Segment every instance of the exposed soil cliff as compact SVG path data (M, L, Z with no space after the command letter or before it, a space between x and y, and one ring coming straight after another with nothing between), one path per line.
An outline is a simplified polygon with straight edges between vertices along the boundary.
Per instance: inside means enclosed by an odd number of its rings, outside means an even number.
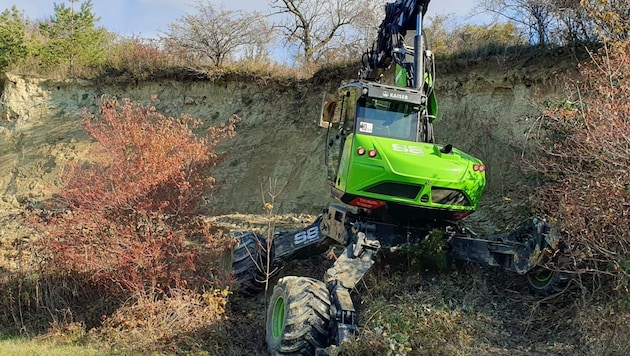
M85 159L90 142L81 125L82 108L95 113L98 109L98 100L103 94L149 104L152 95L157 95L159 102L155 104L158 110L171 117L187 113L209 125L219 124L235 113L242 118L237 129L237 137L220 147L230 152L226 160L213 174L226 183L215 190L212 200L213 211L220 214L231 212L261 213L261 183L266 183L269 177L278 179L278 186L283 188L279 198L280 212L315 213L326 205L329 199L323 168L323 143L325 134L316 124L322 91L333 91L343 79L352 79L351 74L323 80L324 74L307 81L281 81L264 78L250 78L244 77L186 80L165 79L135 83L104 83L75 80L55 81L5 74L0 109L0 209L17 208L31 200L44 199L55 191L60 173L67 162ZM440 113L436 126L436 137L439 142L453 144L484 160L488 167L488 197L505 196L522 183L512 164L522 156L525 145L525 134L538 114L534 104L555 91L555 73L571 67L572 60L557 63L546 58L530 58L526 60L504 62L494 60L482 63L442 63L438 65L437 85Z

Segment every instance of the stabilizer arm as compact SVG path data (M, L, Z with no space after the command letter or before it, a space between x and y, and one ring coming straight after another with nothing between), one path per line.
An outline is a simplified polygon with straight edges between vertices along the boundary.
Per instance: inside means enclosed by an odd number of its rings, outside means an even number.
M526 221L511 232L493 235L483 238L478 236L469 229L465 228L457 230L453 229L447 229L447 235L450 240L451 253L454 258L492 266L502 267L506 270L515 272L522 275L527 273L540 264L547 252L552 252L558 248L558 238L551 233L551 227L544 219L537 217Z

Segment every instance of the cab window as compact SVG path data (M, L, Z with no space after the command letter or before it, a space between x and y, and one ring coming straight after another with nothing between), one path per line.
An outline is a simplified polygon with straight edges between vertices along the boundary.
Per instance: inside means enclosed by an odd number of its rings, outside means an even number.
M418 130L418 106L414 104L402 102L371 98L362 98L358 101L357 110L355 132L358 134L385 137L412 141L416 141Z

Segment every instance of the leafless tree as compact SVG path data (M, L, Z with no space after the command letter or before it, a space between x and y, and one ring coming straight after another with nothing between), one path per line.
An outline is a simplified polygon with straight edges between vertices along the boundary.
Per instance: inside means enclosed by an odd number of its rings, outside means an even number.
M347 44L354 39L352 26L370 10L365 1L331 0L270 0L270 5L274 14L278 20L274 22L274 26L279 29L288 43L299 45L300 53L298 59L307 65L322 58L331 57L331 49L340 48Z
M550 43L563 45L572 42L580 42L607 39L626 41L630 38L630 8L627 0L478 0L478 5L481 9L501 16L520 26L525 32L529 31L531 42L543 45Z
M549 35L553 27L556 26L554 14L554 0L480 0L480 5L482 9L503 17L514 23L523 27L525 31L530 32L530 37L533 42L543 46L549 43Z
M271 35L271 27L266 21L263 15L257 12L249 13L241 11L227 11L222 8L217 9L207 0L199 1L195 7L198 13L180 18L177 22L168 25L169 30L163 39L168 46L204 61L208 60L217 67L222 66L227 58L236 55L238 50L243 50L245 54L257 53L259 55L267 52L257 51L251 52L253 48L259 48L260 44L268 41Z
M554 3L554 12L558 20L561 27L553 35L552 41L560 43L560 44L592 41L594 36L593 21L589 18L587 8L582 5L581 0L559 0Z
M361 53L369 49L377 38L379 26L385 17L385 1L381 0L364 0L362 12L356 17L352 25L354 30L355 36L349 43L348 48L354 50L353 53Z

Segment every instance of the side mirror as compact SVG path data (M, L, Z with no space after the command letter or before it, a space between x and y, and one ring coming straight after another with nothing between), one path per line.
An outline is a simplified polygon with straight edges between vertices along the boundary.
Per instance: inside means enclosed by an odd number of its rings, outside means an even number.
M319 121L318 125L323 128L329 128L334 123L339 121L334 119L334 115L337 103L335 96L325 92L323 94L320 115Z

